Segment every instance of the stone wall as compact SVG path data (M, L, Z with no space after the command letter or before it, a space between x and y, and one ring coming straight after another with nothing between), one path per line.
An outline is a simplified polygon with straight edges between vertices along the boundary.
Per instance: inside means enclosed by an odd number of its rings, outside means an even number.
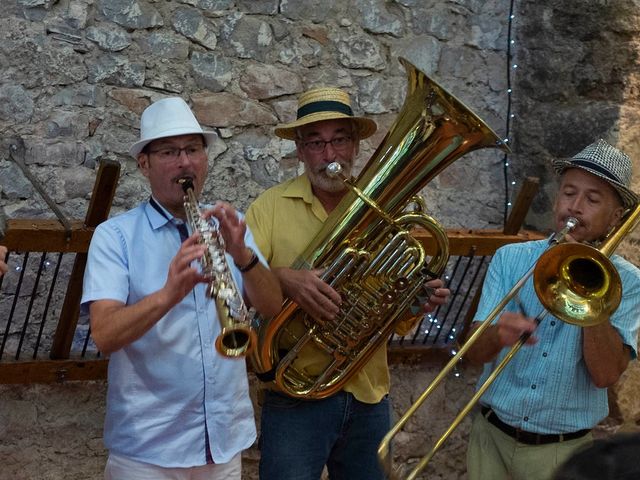
M243 209L264 189L299 172L291 143L272 136L274 124L292 119L296 94L313 85L338 85L351 92L356 112L374 117L381 131L362 145L359 166L368 158L394 119L403 101L406 79L396 57L405 56L477 112L502 137L510 119L511 154L506 182L510 198L526 175L540 176L542 188L527 223L544 230L554 181L547 163L554 156L573 154L597 137L603 137L640 159L640 140L633 128L639 114L638 62L640 23L636 1L524 0L516 3L513 21L513 62L506 61L510 2L503 0L235 0L0 0L0 143L0 217L52 217L51 213L10 157L12 145L55 202L71 219L85 215L98 163L105 158L119 161L123 167L114 205L114 214L129 208L148 196L149 189L126 150L138 137L139 114L151 101L174 94L186 98L203 124L218 131L219 139L211 148L211 169L204 196L228 200ZM105 453L101 443L105 384L97 382L59 385L0 386L0 479L100 479ZM433 181L425 193L431 213L448 227L498 227L503 221L505 194L502 154L487 150L464 156ZM472 392L477 371L463 367L461 377L451 378L398 439L395 452L398 462L414 462ZM438 369L428 364L392 365L394 410L399 414L418 396ZM602 425L604 434L623 424L632 429L638 416L637 374L635 364L616 391L615 415ZM468 429L466 421L434 461L429 478L465 478L463 453ZM255 478L258 451L252 449L245 454L246 478ZM638 262L637 241L624 245L628 257ZM507 72L511 73L512 118L508 118Z

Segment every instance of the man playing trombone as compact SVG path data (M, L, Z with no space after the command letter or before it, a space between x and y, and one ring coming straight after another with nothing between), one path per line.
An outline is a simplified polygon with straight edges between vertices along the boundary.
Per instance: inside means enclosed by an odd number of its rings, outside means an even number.
M640 270L617 255L610 259L621 277L622 299L618 308L608 319L596 325L582 327L564 322L549 314L538 324L532 319L544 310L535 292L533 278L528 280L495 322L467 352L466 358L474 363L485 364L478 386L482 385L496 366L523 334L530 334L525 347L515 355L481 398L481 411L474 419L467 455L469 480L499 479L548 480L556 467L580 447L592 442L591 429L608 414L607 389L618 380L632 358L637 357L637 333L640 322ZM560 176L560 184L554 206L554 221L557 232L562 230L569 218L576 218L577 224L566 237L567 241L598 245L622 220L625 212L637 205L639 197L629 189L632 166L628 156L600 139L571 158L554 161L554 168ZM473 328L477 329L494 307L548 248L544 240L505 246L497 251L488 270Z

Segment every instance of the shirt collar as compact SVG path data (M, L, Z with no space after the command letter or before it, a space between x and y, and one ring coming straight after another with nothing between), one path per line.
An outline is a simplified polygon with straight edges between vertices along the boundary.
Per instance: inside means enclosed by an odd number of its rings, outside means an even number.
M171 213L167 210L155 199L151 196L145 207L145 211L153 229L155 230L169 223L176 223L176 221Z
M294 179L287 187L283 193L283 197L295 198L299 198L304 199L305 203L312 204L314 197L310 181L306 173L303 173Z
M312 189L311 183L306 173L303 173L297 177L287 186L282 195L283 197L294 198L300 198L311 207L311 209L315 216L323 222L327 219L328 215L318 198L314 196Z

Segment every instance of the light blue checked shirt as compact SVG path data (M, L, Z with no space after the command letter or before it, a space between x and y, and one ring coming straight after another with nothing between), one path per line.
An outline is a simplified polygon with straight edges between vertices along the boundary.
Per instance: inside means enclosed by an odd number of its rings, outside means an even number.
M190 467L206 464L205 427L207 432L213 460L217 463L227 463L236 454L253 443L256 435L252 405L249 397L245 361L220 357L213 346L220 329L213 301L205 296L205 284L200 284L139 339L110 355L108 374L107 410L104 429L105 445L113 453L163 467ZM93 300L112 299L131 305L161 288L166 280L170 262L180 248L181 240L169 213L165 211L166 218L146 202L136 208L102 223L94 232L89 251L82 299L83 307ZM228 257L238 287L242 290L242 277ZM248 228L245 243L258 252Z
M593 427L608 414L607 389L597 388L592 382L582 356L582 331L580 327L568 324L548 314L542 321L535 334L538 339L537 344L523 346L481 398L480 403L492 408L503 422L526 431L544 434L555 434L572 432ZM530 268L547 247L548 241L542 240L516 244L511 244L499 249L494 256L487 273L478 310L475 317L476 321L482 321L514 285ZM640 323L640 270L619 256L613 256L612 261L620 275L623 287L623 296L621 304L610 319L625 344L631 347L633 357L637 357L637 334ZM544 309L536 296L531 277L522 289L519 295L527 316L534 317ZM492 370L504 357L509 349L505 347L494 361L486 364L478 385L484 382ZM510 301L505 310L517 312L516 302Z

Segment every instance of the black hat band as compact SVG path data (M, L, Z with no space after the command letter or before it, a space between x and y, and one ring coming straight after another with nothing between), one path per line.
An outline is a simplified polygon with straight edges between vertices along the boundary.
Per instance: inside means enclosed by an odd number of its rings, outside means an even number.
M572 159L569 163L572 165L576 165L588 168L602 174L609 179L617 183L622 184L620 180L614 176L612 172L598 164L592 162L587 160Z
M309 103L299 108L297 112L297 119L301 119L303 117L314 113L332 111L342 113L349 116L353 116L353 112L351 108L343 103L335 101L318 101Z

